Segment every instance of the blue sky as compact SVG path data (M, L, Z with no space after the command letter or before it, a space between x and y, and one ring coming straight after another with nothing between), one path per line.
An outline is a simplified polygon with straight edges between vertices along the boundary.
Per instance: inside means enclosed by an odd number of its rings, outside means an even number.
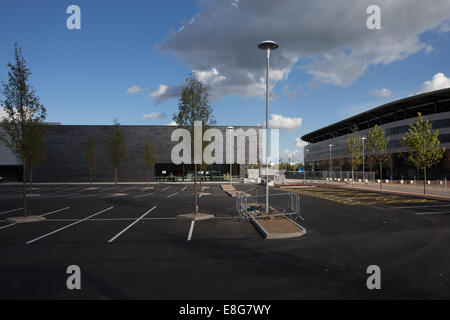
M264 74L264 53L257 48L257 43L268 38L279 42L280 48L272 53L273 79L273 96L270 107L274 127L280 126L282 157L302 158L302 148L297 139L306 133L370 108L423 91L450 86L449 32L450 2L437 0L436 8L423 7L423 1L389 0L380 1L382 30L369 30L366 26L368 1L351 1L343 5L330 0L316 1L280 1L275 9L269 0L135 1L89 1L5 0L0 3L0 79L7 79L6 64L12 60L14 41L19 44L33 74L31 80L48 112L48 121L66 124L111 124L116 117L123 124L168 124L177 108L176 90L192 70L211 88L211 102L218 125L248 125L263 124L265 120L265 103L261 78ZM67 30L66 25L66 7L76 3L81 9L81 30Z

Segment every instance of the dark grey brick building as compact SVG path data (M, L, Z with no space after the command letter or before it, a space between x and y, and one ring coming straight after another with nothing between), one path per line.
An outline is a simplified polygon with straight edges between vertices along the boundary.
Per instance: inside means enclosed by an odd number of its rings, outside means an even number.
M106 138L113 128L109 125L59 125L51 124L48 129L45 139L47 147L44 158L33 171L33 182L85 182L89 180L89 171L84 159L85 150L89 136L93 136L98 164L94 174L94 181L101 182L114 181L113 167L108 158L105 145ZM127 158L120 166L118 172L119 181L125 182L134 181L148 181L149 172L143 169L143 154L145 144L148 138L153 141L157 156L157 163L150 173L151 179L158 177L179 176L178 180L182 180L181 176L186 176L194 170L192 165L174 165L171 160L171 150L178 142L171 142L171 135L176 126L156 126L124 125L120 127L127 145ZM21 162L14 163L12 155L8 154L8 150L1 146L2 154L0 158L0 175L5 175L12 170L16 172L17 180L20 180ZM216 179L220 179L222 175L229 172L229 165L214 164L208 167L208 177L216 174ZM233 175L245 176L247 165L233 164ZM226 126L214 127L220 130L225 138ZM241 128L245 130L249 128L259 129L257 127L235 127L235 129ZM248 143L246 143L246 161L248 161ZM226 146L224 142L224 156ZM236 153L237 143L234 147Z

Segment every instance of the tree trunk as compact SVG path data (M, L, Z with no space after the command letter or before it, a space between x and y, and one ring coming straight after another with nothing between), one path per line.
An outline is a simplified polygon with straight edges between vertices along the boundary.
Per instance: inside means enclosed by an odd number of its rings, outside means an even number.
M382 190L382 165L381 160L379 164L380 170L380 190Z
M25 159L21 160L23 161L23 203L24 213L24 217L27 217L27 205L26 188L26 163Z
M31 195L33 191L33 187L32 183L33 185L32 174L33 170L30 166L30 193Z
M352 166L352 188L354 185L354 169Z
M115 193L118 193L117 182L117 167L115 167L114 170L115 186L114 189L115 189Z
M94 170L90 169L90 185L92 185L92 180L93 172L92 171Z
M198 212L198 206L197 189L197 164L194 164L194 214L197 214Z
M426 181L427 183L426 178L426 167L424 167L424 196L426 193Z

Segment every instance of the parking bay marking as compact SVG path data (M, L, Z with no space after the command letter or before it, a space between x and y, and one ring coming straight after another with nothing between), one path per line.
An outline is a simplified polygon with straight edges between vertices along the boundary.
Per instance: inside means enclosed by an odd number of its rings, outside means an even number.
M3 214L5 214L21 210L24 208L22 207L20 208L14 209L6 211L0 213L0 215Z
M182 191L186 190L187 186L187 185L181 190Z
M167 187L161 190L162 191L164 191L168 189L169 187L168 185Z
M51 232L43 235L39 237L26 242L26 244L30 244L39 240L46 237L63 230L82 222L89 219L90 218L115 208L112 206L99 212L93 214L85 218L73 223L58 229Z
M114 241L116 239L121 235L135 224L145 217L148 214L156 208L158 206L155 206L149 210L124 229L117 234L112 238L109 240L107 241L110 243Z
M154 194L152 193L147 193L149 194L140 195L133 197L135 199L144 197Z
M50 212L40 215L42 217L52 214L66 210L70 209L72 207L66 207L61 209L60 209Z
M167 196L167 198L170 198L178 194L178 192L175 193L171 195Z
M444 212L442 211L434 211L432 212L419 212L414 214L419 215L424 215L439 214L446 214L450 213L449 211Z
M191 241L193 231L194 227L195 221L194 219L191 223L188 235L187 241Z

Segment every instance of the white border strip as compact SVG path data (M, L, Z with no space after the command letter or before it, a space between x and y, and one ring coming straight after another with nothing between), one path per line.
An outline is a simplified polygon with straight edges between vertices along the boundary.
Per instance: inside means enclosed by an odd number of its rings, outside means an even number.
M154 210L157 206L155 206L149 210L124 229L117 234L112 238L109 240L107 241L110 243L114 241L116 239L121 235L135 224L141 220L143 218L149 213Z
M49 233L43 235L30 241L26 242L26 244L30 244L39 240L46 237L58 232L75 225L84 221L87 220L92 217L110 210L114 208L113 206L93 214L85 218L73 223L58 229Z

